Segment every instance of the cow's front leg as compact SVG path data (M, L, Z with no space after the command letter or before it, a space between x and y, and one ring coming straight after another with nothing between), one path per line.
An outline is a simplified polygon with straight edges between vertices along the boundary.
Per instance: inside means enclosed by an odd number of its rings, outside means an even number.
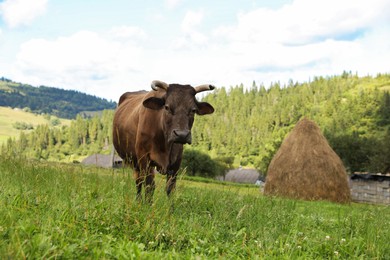
M145 153L138 162L139 167L140 169L140 173L143 177L143 183L145 186L145 201L151 204L153 199L153 194L155 189L154 172L154 168L151 164L149 156Z
M154 177L155 177L153 168L149 168L148 172L146 176L145 189L145 200L149 203L151 204L153 201L153 196L155 188L155 184Z
M136 196L137 201L142 201L142 186L144 182L144 180L143 176L140 172L139 170L134 170L134 176L136 184L137 193Z
M175 189L176 185L177 173L173 171L169 172L168 172L167 176L166 191L167 194L169 198L170 196Z
M170 161L175 162L168 166L167 173L167 177L166 192L168 196L169 198L175 189L176 185L177 173L180 167L181 161L181 156L183 149L183 145L175 144L172 147L172 151ZM175 155L177 156L172 156Z

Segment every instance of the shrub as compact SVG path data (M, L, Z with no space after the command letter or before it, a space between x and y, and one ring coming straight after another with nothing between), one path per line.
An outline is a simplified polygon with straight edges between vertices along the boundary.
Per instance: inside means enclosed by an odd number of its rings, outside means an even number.
M16 122L13 125L14 128L20 130L30 130L34 128L32 124L24 122L18 122L20 121Z
M220 162L221 161L214 160L208 155L197 150L193 149L186 149L183 154L182 168L186 168L189 176L195 176L210 177L212 178L219 175L223 175L226 170L226 165Z

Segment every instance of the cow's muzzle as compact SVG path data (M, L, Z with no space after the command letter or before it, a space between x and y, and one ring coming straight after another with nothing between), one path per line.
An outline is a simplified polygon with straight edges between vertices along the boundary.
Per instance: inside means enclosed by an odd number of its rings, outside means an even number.
M192 143L192 139L191 132L190 130L182 130L174 129L172 133L172 136L173 142L177 143L186 144L190 144Z

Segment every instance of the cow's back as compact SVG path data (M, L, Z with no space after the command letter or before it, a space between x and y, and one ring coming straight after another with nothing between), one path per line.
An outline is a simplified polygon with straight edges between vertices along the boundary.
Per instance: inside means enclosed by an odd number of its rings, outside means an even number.
M142 108L142 102L144 98L148 92L144 91L140 91L136 92L127 92L123 94L120 98L119 102L118 107L115 113L113 123L113 143L116 150L121 158L128 162L131 160L136 161L136 158L132 158L136 153L135 148L135 144L138 125L140 112Z

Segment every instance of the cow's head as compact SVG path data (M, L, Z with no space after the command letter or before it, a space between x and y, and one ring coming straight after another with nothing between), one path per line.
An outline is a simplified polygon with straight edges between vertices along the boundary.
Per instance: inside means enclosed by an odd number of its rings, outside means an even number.
M151 97L143 101L143 105L149 109L158 110L163 110L162 126L168 141L168 143L180 143L184 144L186 143L191 144L192 140L191 134L191 130L194 120L194 114L202 115L214 113L214 109L208 102L198 102L195 97L196 94L200 92L214 89L214 86L210 85L202 85L195 87L195 88L189 85L169 84L159 81L153 81L151 85L152 89L156 91L161 90L166 92L161 98L155 97Z

